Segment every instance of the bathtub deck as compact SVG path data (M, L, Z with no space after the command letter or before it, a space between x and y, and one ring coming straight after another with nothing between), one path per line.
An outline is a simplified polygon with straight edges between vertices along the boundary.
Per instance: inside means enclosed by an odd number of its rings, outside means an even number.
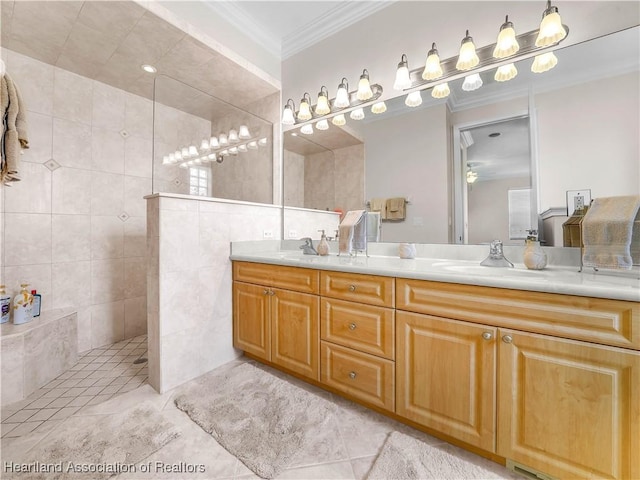
M108 346L97 348L80 355L76 364L43 387L35 391L25 399L2 407L0 431L2 438L19 437L35 431L47 430L86 406L99 404L121 393L130 391L147 382L147 363L133 364L135 360L147 356L147 336L143 335Z

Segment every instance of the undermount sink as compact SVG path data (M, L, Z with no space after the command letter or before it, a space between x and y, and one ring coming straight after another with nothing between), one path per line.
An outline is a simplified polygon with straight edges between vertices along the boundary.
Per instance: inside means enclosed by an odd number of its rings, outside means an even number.
M509 268L489 267L477 265L450 265L441 265L440 268L449 271L466 274L475 275L489 275L498 277L505 276L526 276L530 277L537 276L546 276L546 272L538 270L525 270L514 268Z

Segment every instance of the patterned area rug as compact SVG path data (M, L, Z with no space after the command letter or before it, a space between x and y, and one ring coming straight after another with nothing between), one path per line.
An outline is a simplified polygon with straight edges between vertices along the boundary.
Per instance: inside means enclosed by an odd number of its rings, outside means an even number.
M261 369L246 363L223 372L212 372L192 382L175 399L176 406L213 437L227 450L258 475L264 478L273 478L288 467L299 451L304 450L322 449L323 432L334 425L334 405L322 398L293 385Z

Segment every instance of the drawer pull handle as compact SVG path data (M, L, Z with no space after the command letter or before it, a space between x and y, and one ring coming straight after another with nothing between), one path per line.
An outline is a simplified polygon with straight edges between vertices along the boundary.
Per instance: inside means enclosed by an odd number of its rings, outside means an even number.
M269 291L268 289L264 289L264 293L265 295L269 295Z
M356 290L356 286L354 285L350 285L349 287L349 291L351 292L355 292Z
M270 290L269 295L274 296L275 294L276 293L272 290Z
M482 334L482 338L487 341L492 339L493 337L492 333L488 332L483 332Z
M504 335L502 338L503 342L506 343L512 343L513 339L512 336L508 335Z
M356 372L352 371L349 374L349 378L351 379L355 379L357 376Z
M353 329L354 331L357 327L356 323L350 323L349 325L349 329L353 331Z

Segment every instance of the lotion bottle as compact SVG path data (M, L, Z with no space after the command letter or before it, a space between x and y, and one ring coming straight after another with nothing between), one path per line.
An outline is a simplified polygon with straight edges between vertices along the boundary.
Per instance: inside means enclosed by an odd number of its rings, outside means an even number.
M13 323L17 325L26 323L32 320L33 295L26 288L30 285L26 284L21 284L21 291L14 297L13 306Z
M317 248L318 255L323 256L327 256L329 253L329 245L327 239L326 240L325 230L319 230L320 233L321 231L321 238Z
M9 321L10 313L10 304L11 300L10 296L6 294L5 285L0 285L0 298L1 312L0 323L5 323Z
M38 295L36 290L31 290L31 293L33 297L33 301L32 314L33 318L38 317L40 316L41 312L41 296L39 293Z

